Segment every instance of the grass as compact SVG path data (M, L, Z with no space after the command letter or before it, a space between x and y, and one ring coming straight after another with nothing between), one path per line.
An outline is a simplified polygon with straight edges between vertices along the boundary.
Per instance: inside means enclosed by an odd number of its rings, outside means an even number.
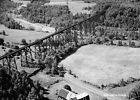
M128 85L124 87L119 87L108 90L110 93L115 94L122 94L128 96L129 92L138 84L140 84L140 82L135 82L133 83ZM126 98L122 96L122 99Z
M1 38L4 38L5 42L10 42L19 43L22 39L26 39L28 43L30 41L28 40L34 41L34 40L42 38L48 35L48 33L43 32L39 32L33 31L23 30L9 29L4 26L5 25L0 25L0 30L5 30L5 31L8 36L6 36L0 35Z
M76 53L68 57L64 60L61 63L69 69L71 69L80 79L91 82L92 83L100 85L103 84L116 83L123 78L126 79L130 77L139 78L140 74L139 72L140 64L139 60L140 58L139 52L140 48L121 47L113 46L97 45L91 44L93 45L89 45L81 47Z
M78 1L69 1L68 4L70 10L73 14L80 13L89 13L89 11L83 10L84 7L88 7L91 6L89 7L94 6L97 4L93 3L85 3L81 1L80 2ZM52 0L50 3L50 5L67 5L66 1L64 0Z

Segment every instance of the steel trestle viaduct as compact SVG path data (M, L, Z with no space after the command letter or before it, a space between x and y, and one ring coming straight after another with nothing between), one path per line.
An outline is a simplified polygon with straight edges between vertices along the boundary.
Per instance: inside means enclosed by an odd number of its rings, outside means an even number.
M46 63L48 58L51 56L52 57L56 57L56 55L59 57L63 56L66 53L72 49L76 49L83 45L92 44L94 39L93 39L95 32L95 27L99 24L96 21L99 17L100 14L94 14L93 16L85 20L66 28L54 33L36 41L32 43L26 45L22 47L17 50L10 53L7 53L0 57L0 64L4 67L8 68L9 72L11 70L17 70L18 72L18 66L23 67L36 68L40 68L34 72L34 73L40 70L44 68L44 67L42 68L41 63ZM32 76L33 72L31 75Z

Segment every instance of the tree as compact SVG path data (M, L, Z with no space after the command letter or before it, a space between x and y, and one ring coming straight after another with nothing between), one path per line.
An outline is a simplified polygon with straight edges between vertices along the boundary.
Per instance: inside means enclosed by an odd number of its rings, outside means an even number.
M122 42L123 41L119 40L117 46L123 46Z
M135 45L136 47L135 42L131 42L130 48L131 47L135 47Z
M95 43L98 44L102 44L101 38L97 37L95 40Z
M28 43L27 44L26 39L22 39L21 42L23 45L27 45Z
M4 39L2 38L0 38L0 45L4 45Z
M65 85L64 88L65 89L71 91L72 91L71 87L69 85Z

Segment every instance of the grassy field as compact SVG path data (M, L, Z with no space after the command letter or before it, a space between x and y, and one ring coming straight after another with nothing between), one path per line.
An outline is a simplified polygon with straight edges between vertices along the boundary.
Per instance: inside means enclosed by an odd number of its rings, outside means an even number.
M125 96L122 96L124 95L128 96L130 91L137 85L140 84L140 82L135 82L133 83L123 87L119 87L108 90L108 92L112 93L113 94L124 94L121 96L122 98L122 100L125 100Z
M50 34L51 33L39 32L26 30L22 30L10 29L6 28L4 25L0 25L0 31L6 30L5 31L8 36L6 36L0 35L0 38L4 38L5 42L15 42L15 43L19 42L23 39L26 39L28 43L30 41L28 40L34 41L34 40L42 38Z
M85 3L81 1L71 1L67 0L70 2L68 2L68 6L70 10L73 14L80 13L91 13L89 11L85 10L82 9L85 7L89 7L97 5L94 3ZM67 5L67 4L66 0L50 0L52 1L48 4L51 5Z
M26 0L22 1L24 0L10 0L17 3L24 3L22 4L26 5L31 2L29 1L31 0L24 1Z
M78 75L80 79L88 81L95 84L99 84L99 85L103 83L104 84L114 83L118 82L121 78L127 79L128 77L132 77L139 78L140 74L139 70L140 68L140 64L139 60L140 58L140 54L139 52L140 48L119 47L113 46L97 45L91 44L93 45L89 45L81 47L76 53L70 56L61 62L63 64L69 69L71 69L73 72L74 73Z
M36 23L32 23L21 18L12 18L17 22L21 24L19 25L21 25L26 29L30 30L31 29L34 31L41 32L45 32L54 33L55 32L55 28L47 26L44 24Z

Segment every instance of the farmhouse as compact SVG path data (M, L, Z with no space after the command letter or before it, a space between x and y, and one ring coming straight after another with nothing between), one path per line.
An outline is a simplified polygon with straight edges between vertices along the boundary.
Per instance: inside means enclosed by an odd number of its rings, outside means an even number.
M65 89L61 89L59 92L57 100L90 100L89 95L87 93L77 94L75 93Z

